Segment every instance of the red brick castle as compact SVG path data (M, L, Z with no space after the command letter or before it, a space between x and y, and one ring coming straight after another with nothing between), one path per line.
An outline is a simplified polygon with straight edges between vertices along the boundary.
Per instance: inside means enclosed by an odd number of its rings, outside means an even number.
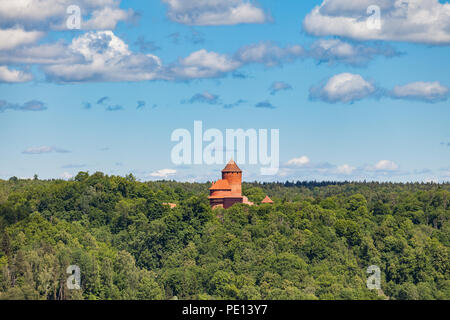
M210 204L213 209L218 208L223 208L227 209L236 203L244 203L249 205L253 205L253 203L248 201L248 197L242 196L242 171L232 159L229 162L222 171L222 179L217 181L213 183L210 189L210 197L209 195Z

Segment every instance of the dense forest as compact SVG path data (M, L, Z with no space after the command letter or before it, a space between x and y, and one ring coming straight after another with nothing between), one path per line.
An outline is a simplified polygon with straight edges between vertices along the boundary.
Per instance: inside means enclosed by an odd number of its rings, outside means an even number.
M251 206L238 204L227 210L211 210L207 199L209 184L180 183L171 181L139 182L131 175L123 177L81 172L72 180L24 180L13 177L6 181L0 180L0 299L312 299L450 299L449 249L450 245L450 184L414 184L331 182L243 183L243 193L253 202L258 203L268 194L275 203ZM369 265L377 265L381 270L381 290L369 290L366 285L368 275L366 271ZM71 265L79 266L81 274L81 290L68 290L66 268ZM178 204L172 210L168 202Z

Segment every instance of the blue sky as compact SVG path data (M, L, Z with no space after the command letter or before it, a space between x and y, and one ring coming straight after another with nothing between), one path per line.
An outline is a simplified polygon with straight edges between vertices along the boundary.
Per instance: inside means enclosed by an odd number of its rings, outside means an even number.
M131 172L141 180L172 179L183 181L202 181L218 179L218 165L174 166L169 155L175 143L170 141L171 133L178 128L193 130L194 120L201 120L205 129L280 129L280 170L276 176L260 176L257 166L242 164L245 180L362 180L395 181L450 181L450 97L450 5L447 1L428 0L402 1L408 6L398 7L394 2L377 0L354 2L349 0L299 1L192 0L100 1L61 1L45 0L22 9L16 1L3 1L0 5L0 178L18 177L69 178L82 171L124 175ZM81 30L68 30L66 8L73 3L82 8ZM380 7L381 29L370 29L367 24L367 7L374 4Z

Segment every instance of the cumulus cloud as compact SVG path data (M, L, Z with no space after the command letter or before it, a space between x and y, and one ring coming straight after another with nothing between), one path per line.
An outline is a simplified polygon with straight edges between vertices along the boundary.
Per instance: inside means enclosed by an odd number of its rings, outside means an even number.
M425 175L433 174L432 170L425 168L408 171L402 170L399 164L391 160L381 160L370 165L364 164L358 165L346 163L342 164L335 164L328 162L315 162L305 155L300 157L291 159L281 165L277 177L283 177L283 179L294 180L337 181L349 180L354 181L361 181L365 180L372 181L392 181L396 178L403 176L408 178L415 177L414 179L418 181L423 181ZM445 176L445 172L450 178L450 168L444 168L440 169L440 181Z
M432 103L447 100L449 96L449 88L436 81L437 82L416 82L408 84L401 86L396 86L391 92L391 96L395 98L401 99L418 100Z
M376 90L375 86L366 80L361 76L357 74L347 73L341 73L333 76L324 83L318 86L312 87L310 90L310 99L319 99L331 103L335 103L339 102L346 103L350 103L365 98L374 94Z
M338 175L342 175L342 172L338 172L337 167L334 165L327 162L312 162L308 156L304 155L297 158L293 158L286 162L282 165L280 171L282 176L292 176L299 175L303 176L312 175L316 176L319 175L325 176Z
M32 100L22 104L11 103L4 100L0 100L0 113L5 111L7 110L28 111L43 111L47 109L47 108L43 102L36 100Z
M81 29L88 30L99 30L114 29L119 21L127 21L134 17L135 13L131 9L125 10L119 8L121 1L113 0L79 0L75 2L72 0L16 0L0 1L0 26L17 25L23 25L26 29L49 30L61 30L66 29L66 21L68 18L67 8L72 5L77 4L80 8L82 17L81 22Z
M44 70L49 78L58 82L114 81L138 81L151 80L157 78L162 65L161 60L156 56L149 54L134 54L129 50L127 45L111 31L99 31L95 32L89 32L79 37L73 39L68 49L73 55L82 56L84 60L80 63L68 64L60 64L60 63L44 66Z
M118 22L123 21L128 21L134 17L135 13L130 8L126 11L121 9L117 7L113 7L107 6L92 11L91 16L92 18L81 24L81 28L85 30L111 30L115 29Z
M362 66L366 65L377 56L392 57L400 55L395 49L388 45L383 45L378 43L358 44L354 44L338 39L322 39L314 41L309 49L297 44L282 47L272 42L261 42L245 46L239 49L234 55L234 59L243 65L247 64L256 63L262 64L268 67L272 67L294 62L299 59L311 58L321 63L338 64L338 63L355 66Z
M62 41L57 41L59 42L36 45L23 46L13 49L0 51L0 63L5 64L38 64L42 65L55 64L73 64L83 62L83 57L81 54L77 54L68 49L67 45Z
M288 90L292 90L292 86L289 84L285 82L279 81L275 81L277 82L273 82L269 89L271 94L274 95L278 92L281 91Z
M168 5L168 17L173 21L188 25L233 25L247 23L263 23L271 19L261 8L247 0L192 0L188 1L182 0L161 0Z
M356 168L347 164L342 164L344 165L336 166L338 167L336 169L337 173L345 175L351 175L356 169Z
M221 77L236 70L246 64L255 63L261 63L267 66L275 66L286 62L295 60L303 49L298 46L282 48L273 44L263 43L244 47L232 56L203 49L193 52L186 57L180 58L174 63L164 65L159 57L151 54L134 53L130 51L128 45L111 31L92 31L75 38L68 45L62 42L25 47L7 51L0 51L0 63L7 63L40 64L48 79L57 82L97 82L167 80L174 81Z
M362 0L358 1L348 0L324 0L321 5L316 6L305 18L303 22L303 29L310 34L317 36L326 36L330 35L346 37L358 40L375 40L398 41L431 44L450 45L450 6L448 2L442 3L438 0L401 0L396 1L386 0ZM368 8L373 5L379 6L381 14L381 28L373 28L369 22L376 18L371 16L372 12L368 13Z
M162 169L155 171L149 174L150 177L162 178L166 178L170 176L175 175L177 171L173 169Z
M437 81L433 82L416 82L400 86L396 86L391 90L384 89L376 86L358 74L342 73L331 77L328 80L310 88L310 99L315 100L321 100L330 103L352 103L355 101L374 96L383 97L388 97L396 99L416 100L425 102L434 103L448 100L450 92L449 88Z
M188 100L181 101L184 103L191 103L189 104L198 103L217 104L219 103L219 96L214 94L212 94L207 91L204 91L206 92L196 94Z
M300 156L302 157L290 159L287 163L288 166L304 166L310 164L311 161L310 160L307 156Z
M49 81L74 83L79 82L107 82L128 81L133 82L155 80L183 81L192 79L219 78L231 73L236 77L246 77L236 70L248 64L262 64L267 67L274 67L293 62L301 58L312 58L317 60L350 64L360 61L367 61L377 54L381 54L377 49L360 46L353 46L340 41L326 41L315 44L312 49L306 50L300 45L279 46L271 42L262 42L242 47L233 54L220 53L204 49L198 50L169 64L164 64L157 55L132 52L126 43L111 31L91 31L74 38L68 44L61 40L55 43L49 43L36 45L32 44L6 50L0 50L0 64L5 65L18 64L31 65L35 64L40 65ZM283 87L283 83L276 83L272 89L273 93L280 90L287 90L289 86ZM22 75L22 79L28 79L31 75ZM366 58L357 58L362 55Z
M309 157L305 156L291 159L282 165L280 169L280 176L296 179L299 177L314 179L336 179L340 180L345 179L357 180L361 181L367 179L375 179L405 175L421 175L425 173L425 170L418 170L411 172L401 171L399 165L392 161L388 160L382 160L372 165L366 165L354 166L347 163L338 165L327 162L312 162Z
M26 31L21 28L11 28L7 29L0 29L0 50L7 50L15 48L21 45L33 43L35 42L43 36L44 36L44 33L39 31Z
M20 70L12 70L5 66L0 66L0 82L13 83L17 83L31 81L32 79L32 75L28 73L26 73Z
M364 66L366 65L377 56L383 56L389 58L401 55L395 49L388 45L383 45L378 43L370 45L366 44L353 44L337 39L321 39L314 42L308 51L308 55L316 60L320 63L324 62L333 65L339 63L355 66Z
M265 65L267 67L272 67L281 65L284 63L293 62L304 55L304 49L298 45L294 45L283 48L271 42L262 42L242 47L233 55L224 54L208 51L204 49L191 53L188 57L180 59L177 63L173 64L167 68L166 75L168 79L186 79L211 78L224 76L226 73L233 72L244 65L256 63Z
M23 151L22 153L27 154L37 154L56 153L69 153L70 151L61 148L50 146L41 146L39 147L31 147Z
M394 162L390 160L381 160L372 166L368 166L366 169L369 171L385 172L389 172L396 171L399 169L399 166Z
M389 46L375 45L353 45L340 40L319 40L314 43L310 49L306 49L299 45L290 45L283 47L271 42L261 42L244 46L237 50L233 55L223 54L202 49L192 53L188 57L179 59L179 61L164 68L164 73L161 77L168 80L183 80L221 77L228 73L232 72L235 77L246 78L236 70L246 65L253 64L261 64L267 67L273 67L280 66L286 63L292 63L300 59L311 58L321 62L326 61L330 63L340 63L352 65L362 65L366 64L376 56L381 55L387 57L398 55L396 51ZM289 90L289 84L279 82L274 84L271 89L272 93L282 90Z
M175 64L169 67L167 71L169 78L176 79L186 79L207 78L218 77L223 75L228 72L233 71L241 66L240 62L236 61L226 54L221 54L214 52L210 52L204 49L191 53L188 57L181 59Z
M292 62L301 57L305 56L305 51L303 47L299 45L293 45L283 48L271 42L262 42L246 46L245 46L238 50L235 55L235 59L243 64L258 63L263 64L269 67L280 65L286 62Z

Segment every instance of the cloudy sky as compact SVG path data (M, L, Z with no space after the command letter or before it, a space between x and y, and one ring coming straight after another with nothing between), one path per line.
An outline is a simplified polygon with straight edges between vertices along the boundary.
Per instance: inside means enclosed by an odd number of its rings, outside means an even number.
M280 170L276 176L259 176L259 166L242 164L246 180L362 180L397 181L450 181L450 3L440 0L321 0L317 1L177 0L0 0L0 178L19 177L70 178L80 171L101 172L123 175L131 172L144 181L167 178L185 181L203 181L217 179L220 166L194 165L175 166L171 160L171 151L175 144L170 139L174 129L183 128L193 132L194 120L202 120L204 129L280 129ZM80 9L80 25L76 29L76 8Z

